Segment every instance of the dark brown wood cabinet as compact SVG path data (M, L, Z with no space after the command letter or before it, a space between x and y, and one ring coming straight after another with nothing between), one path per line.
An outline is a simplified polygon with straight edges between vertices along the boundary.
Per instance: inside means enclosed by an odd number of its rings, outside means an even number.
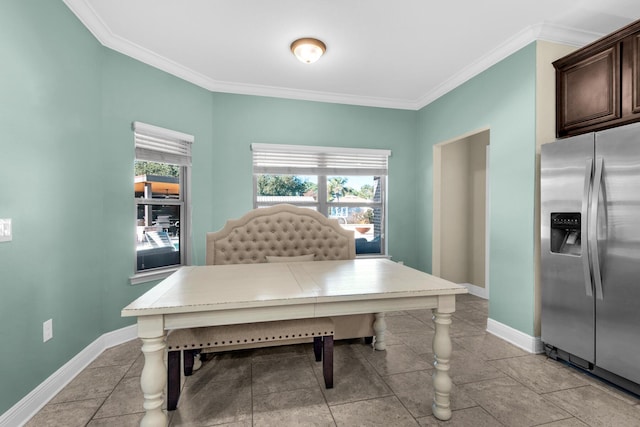
M600 39L552 63L556 70L556 131L558 137L565 137L622 125L640 120L640 21L636 21L618 31Z

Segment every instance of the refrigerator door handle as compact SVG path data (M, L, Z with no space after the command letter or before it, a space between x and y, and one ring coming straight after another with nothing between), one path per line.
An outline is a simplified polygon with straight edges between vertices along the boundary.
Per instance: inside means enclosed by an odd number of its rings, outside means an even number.
M593 279L595 286L596 298L602 300L603 300L603 292L599 258L599 253L597 237L598 210L599 206L599 197L601 186L603 166L603 160L600 156L596 161L595 173L593 182L591 198L591 211L589 217L589 242L592 249L590 257L592 261L593 271Z
M591 186L593 163L593 159L589 158L586 162L584 177L584 186L581 211L582 218L581 225L582 247L582 257L586 296L593 297L592 286L592 279L588 243L589 237L588 232L589 228L588 219L589 193Z

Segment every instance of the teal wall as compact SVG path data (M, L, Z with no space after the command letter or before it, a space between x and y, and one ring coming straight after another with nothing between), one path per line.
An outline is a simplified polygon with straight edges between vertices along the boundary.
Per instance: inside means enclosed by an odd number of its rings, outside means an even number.
M3 369L0 384L0 414L103 333L100 294L103 283L98 270L102 269L104 252L100 246L93 244L92 230L102 233L102 189L100 159L102 151L100 106L102 48L60 2L14 0L1 2L0 11L0 217L13 219L13 242L0 243L0 365ZM54 339L42 344L42 322L53 317Z
M14 241L0 244L0 364L3 368L0 384L0 414L6 411L101 335L131 324L133 320L120 318L120 309L156 283L131 286L128 280L133 273L134 257L133 239L135 210L131 195L134 152L131 121L141 121L194 135L192 179L193 224L193 263L204 264L204 233L221 227L227 218L241 215L252 206L250 142L328 145L391 149L389 191L389 249L394 258L415 266L417 262L417 241L409 224L416 223L415 199L417 194L414 152L418 112L213 93L102 47L62 2L42 0L4 0L0 10L0 218L13 218ZM52 318L55 338L42 344L42 322Z
M534 239L535 129L535 86L536 54L534 42L419 111L418 125L417 166L419 189L417 211L421 227L419 235L426 237L418 241L418 268L431 272L432 247L433 146L488 126L490 130L490 263L489 271L490 291L490 318L530 335L534 336Z
M389 254L396 260L402 260L411 265L415 265L416 259L415 237L409 224L415 224L415 201L416 189L413 149L415 138L417 112L269 98L215 93L213 97L214 101L213 124L214 156L212 164L215 171L215 181L212 186L214 209L214 227L221 227L227 218L237 217L252 207L251 142L268 143L391 149L392 154L389 160L388 235Z

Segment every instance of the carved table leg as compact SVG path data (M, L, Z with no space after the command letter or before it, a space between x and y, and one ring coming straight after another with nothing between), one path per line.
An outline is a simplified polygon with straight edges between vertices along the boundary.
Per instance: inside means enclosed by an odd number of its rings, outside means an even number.
M374 346L375 350L386 350L385 335L386 327L387 327L385 319L385 313L375 313L375 322L374 320L373 328L376 334Z
M164 354L166 346L163 326L162 316L147 316L138 319L138 334L142 341L142 350L145 361L141 376L141 386L144 396L144 408L146 413L140 424L143 427L162 427L166 426L168 421L165 413L162 408L164 402L164 398L163 394L167 379L167 369L164 362Z
M452 345L450 337L449 328L451 321L451 313L442 313L437 309L433 309L433 320L435 324L435 334L433 339L434 361L435 370L433 376L433 381L435 393L432 408L434 416L441 420L449 420L452 414L450 406L450 394L452 387L452 382L449 375L450 363L452 352Z

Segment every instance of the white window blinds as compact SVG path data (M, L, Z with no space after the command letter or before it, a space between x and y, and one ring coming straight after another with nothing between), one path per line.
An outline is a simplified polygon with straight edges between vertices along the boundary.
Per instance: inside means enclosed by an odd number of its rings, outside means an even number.
M326 176L343 175L363 175L384 176L388 175L388 158L391 154L391 150L308 146L288 145L256 143L250 145L253 155L253 174L262 174L305 175L322 175Z
M135 141L136 159L164 163L168 163L183 166L191 166L191 146L194 140L193 136L179 132L143 123L139 122L133 122L132 127L134 134Z

